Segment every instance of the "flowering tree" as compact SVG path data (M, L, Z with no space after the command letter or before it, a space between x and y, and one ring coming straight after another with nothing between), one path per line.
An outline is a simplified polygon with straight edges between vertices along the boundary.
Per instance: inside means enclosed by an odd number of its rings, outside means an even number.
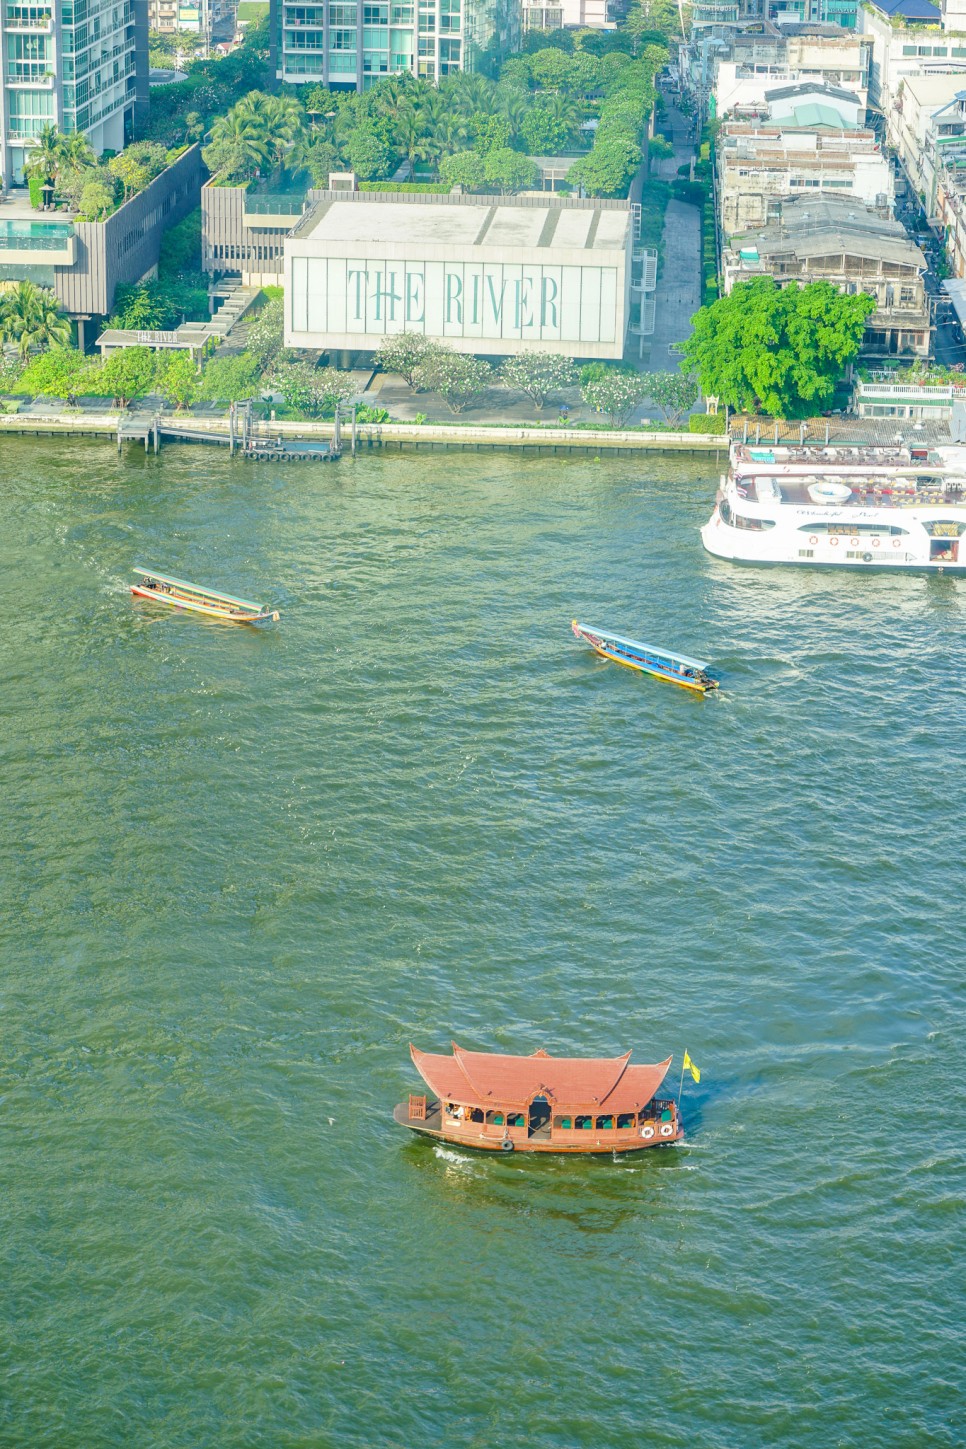
M334 410L336 403L345 401L359 391L358 382L349 374L330 367L318 368L305 361L288 362L284 361L276 364L270 375L269 387L281 393L287 405L310 416L315 416Z
M647 375L648 395L660 408L666 420L674 424L686 413L690 411L699 396L699 387L696 376L690 371L685 373L677 372L658 372Z
M529 351L506 359L500 368L500 376L505 386L524 392L532 401L536 409L541 410L552 393L561 389L575 387L578 382L578 373L571 359L562 355L539 351Z
M448 347L440 347L419 375L421 386L438 393L446 402L453 413L461 412L476 397L484 393L493 380L493 369L485 360L454 352Z
M596 410L608 413L615 428L625 424L639 403L649 396L651 383L648 375L628 369L614 367L606 370L602 376L586 381L582 386L581 391L585 402Z
M399 374L415 393L423 384L420 379L439 350L439 344L419 333L404 331L385 337L376 351L375 357L378 365L384 372Z

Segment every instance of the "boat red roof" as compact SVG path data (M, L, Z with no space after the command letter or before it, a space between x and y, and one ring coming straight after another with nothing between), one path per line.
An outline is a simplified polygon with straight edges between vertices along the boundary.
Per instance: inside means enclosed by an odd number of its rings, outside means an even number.
M453 1056L423 1052L410 1045L413 1062L428 1086L438 1097L464 1105L485 1108L497 1105L523 1107L538 1095L561 1107L603 1107L614 1112L634 1111L645 1105L656 1093L673 1059L651 1065L630 1065L630 1052L617 1058L582 1058L552 1057L543 1049L528 1057L465 1051L453 1042Z

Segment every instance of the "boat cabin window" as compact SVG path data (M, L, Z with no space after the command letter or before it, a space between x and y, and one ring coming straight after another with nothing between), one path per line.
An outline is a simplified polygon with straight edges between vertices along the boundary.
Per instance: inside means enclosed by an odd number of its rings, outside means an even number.
M469 1119L475 1123L483 1123L485 1119L483 1110L481 1109L475 1108L470 1110Z
M719 515L722 522L727 525L731 523L732 513L730 505L726 499L722 499L719 504Z
M633 1128L635 1125L636 1118L634 1113L627 1113L618 1115L617 1123L618 1129L624 1129Z
M577 1116L575 1120L575 1126L577 1130L590 1130L593 1124L593 1119L589 1116Z
M504 1126L504 1113L494 1111L489 1113L487 1120L493 1125L500 1126Z
M572 1129L573 1123L573 1119L568 1116L558 1116L553 1119L553 1126L558 1129L568 1130Z
M775 527L777 521L742 515L732 511L731 526L739 530L756 531L764 531Z
M614 1126L614 1118L611 1116L601 1116L597 1118L597 1130L612 1129Z
M509 1114L507 1118L507 1125L510 1127L522 1127L526 1125L525 1116L520 1113L515 1114Z

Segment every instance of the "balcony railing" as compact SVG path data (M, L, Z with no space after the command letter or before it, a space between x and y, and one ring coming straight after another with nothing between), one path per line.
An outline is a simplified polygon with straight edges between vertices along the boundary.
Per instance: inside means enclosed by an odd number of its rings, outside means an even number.
M7 10L5 18L5 27L9 30L29 30L50 32L52 24L52 17L50 11L39 15L19 13L15 11Z

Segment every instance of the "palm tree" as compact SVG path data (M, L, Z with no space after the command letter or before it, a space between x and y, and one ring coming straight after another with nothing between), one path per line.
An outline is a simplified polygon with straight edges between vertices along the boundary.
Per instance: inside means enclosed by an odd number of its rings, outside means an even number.
M48 123L41 127L30 153L30 157L22 169L27 178L39 178L43 183L52 184L55 180L62 162L62 138L55 125Z
M23 280L3 296L0 306L0 328L4 339L15 342L23 362L33 347L42 350L54 346L67 346L71 339L70 322L60 310L56 296L51 290L38 287L32 282Z
M259 108L265 127L265 137L269 156L275 170L282 170L287 154L303 130L304 114L300 104L292 96L265 96Z
M211 131L211 144L202 152L206 163L213 172L223 172L231 179L250 180L267 164L269 153L264 117L248 103L251 97L246 97L214 122Z
M96 156L83 133L79 132L74 132L67 134L62 134L59 143L59 151L63 169L78 170L96 165Z

